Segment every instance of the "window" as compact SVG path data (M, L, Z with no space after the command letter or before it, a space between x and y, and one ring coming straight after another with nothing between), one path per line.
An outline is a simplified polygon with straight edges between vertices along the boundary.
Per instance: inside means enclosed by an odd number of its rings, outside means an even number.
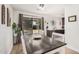
M5 24L5 5L2 5L1 10L2 13L1 14L2 24Z

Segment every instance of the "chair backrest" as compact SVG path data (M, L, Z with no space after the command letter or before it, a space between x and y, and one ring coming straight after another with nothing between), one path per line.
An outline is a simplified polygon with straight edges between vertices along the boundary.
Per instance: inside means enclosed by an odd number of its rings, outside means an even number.
M24 54L27 54L26 45L25 46L25 41L23 37L23 33L21 31L21 39L23 51Z

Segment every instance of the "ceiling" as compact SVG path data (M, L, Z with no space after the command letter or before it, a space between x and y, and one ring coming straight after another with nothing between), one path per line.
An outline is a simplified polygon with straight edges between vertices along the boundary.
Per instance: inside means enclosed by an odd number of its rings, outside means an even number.
M60 16L64 16L64 6L66 5L60 4L46 4L44 5L44 9L43 10L39 10L38 6L39 8L39 4L13 4L11 5L15 10L20 11L22 11L35 13L40 14L53 15L51 16L55 15Z

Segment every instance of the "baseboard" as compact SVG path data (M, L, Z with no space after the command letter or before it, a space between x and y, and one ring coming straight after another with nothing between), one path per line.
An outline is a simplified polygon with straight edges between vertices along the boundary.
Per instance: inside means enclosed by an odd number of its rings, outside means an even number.
M79 52L79 50L71 46L69 46L67 45L66 47L74 51Z
M7 54L11 54L12 48L13 50L13 45L12 45Z

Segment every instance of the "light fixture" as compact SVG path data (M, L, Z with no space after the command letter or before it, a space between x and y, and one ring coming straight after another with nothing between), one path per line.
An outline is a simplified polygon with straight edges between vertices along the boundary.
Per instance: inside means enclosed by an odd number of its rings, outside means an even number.
M39 4L38 6L38 10L44 10L44 6L46 5L43 4Z
M44 6L44 4L39 4L39 5L42 9Z

